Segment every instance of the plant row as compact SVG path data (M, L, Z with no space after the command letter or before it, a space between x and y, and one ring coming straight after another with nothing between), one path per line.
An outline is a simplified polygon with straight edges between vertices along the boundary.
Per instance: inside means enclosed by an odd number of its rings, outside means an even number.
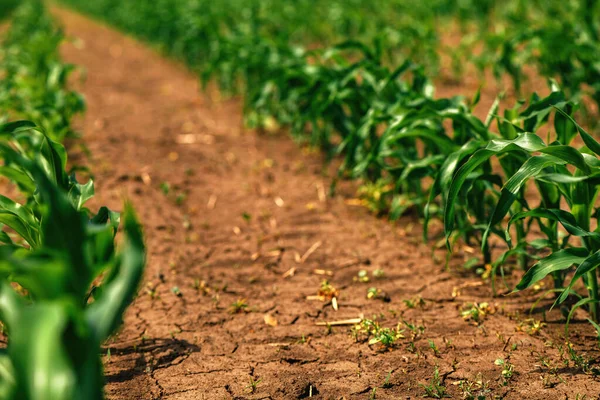
M211 77L217 78L224 89L239 89L239 79L245 80L246 64L279 63L278 54L265 54L265 47L299 51L303 48L327 47L345 40L359 40L375 47L381 47L388 62L397 63L401 60L409 59L422 65L430 76L440 71L440 54L450 59L452 73L460 76L469 70L467 65L473 65L481 72L491 70L498 79L509 74L518 93L528 75L527 66L532 64L543 77L558 79L569 98L590 97L600 105L600 97L598 55L600 51L600 5L592 0L511 0L499 2L490 0L437 0L419 3L402 0L337 0L327 1L297 0L292 3L280 0L231 0L215 2L206 0L160 0L149 2L98 0L93 2L78 0L61 0L65 3L104 19L120 28L157 44L171 54L186 61L197 69L205 81ZM443 40L442 32L450 32L451 40Z
M17 8L1 48L0 70L4 78L0 86L0 108L3 121L0 125L0 153L3 163L0 168L5 195L0 195L0 319L8 344L0 353L0 399L103 399L103 368L100 356L101 345L120 325L125 309L132 301L143 273L145 257L141 228L130 205L126 205L122 215L102 206L95 214L84 205L95 193L92 179L82 185L75 178L76 167L68 171L67 152L61 141L74 134L70 120L84 109L82 97L66 88L68 76L73 67L62 62L57 51L64 37L39 0L26 0ZM122 221L124 240L117 250L115 236Z
M551 83L551 94L544 98L532 94L527 104L521 102L501 113L496 101L485 120L478 119L472 111L479 98L478 93L470 103L459 97L437 99L424 68L409 61L402 62L397 68L390 68L385 60L387 48L384 40L368 46L358 41L347 41L335 46L308 50L290 42L289 37L276 29L288 29L268 22L268 15L253 1L242 7L243 23L231 17L231 4L197 1L159 1L144 5L132 0L83 2L67 0L72 4L141 37L154 42L197 69L205 82L214 77L225 90L237 89L244 94L246 118L249 125L271 129L286 128L299 140L321 147L330 157L339 156L342 160L337 178L361 179L365 184L361 190L367 204L398 219L408 208L420 212L425 222L425 236L432 218L443 219L449 249L458 241L482 247L482 262L494 276L515 262L526 272L515 290L522 290L549 276L553 279L558 302L563 302L570 294L580 298L575 307L586 306L594 323L598 321L598 299L597 269L600 259L595 203L597 193L600 144L572 119L578 104L568 101L555 83ZM494 244L505 242L507 251L494 252ZM588 291L584 293L573 289L580 280Z
M480 70L491 69L498 78L505 74L509 74L518 93L521 89L522 83L527 77L527 65L535 66L540 75L550 78L556 78L570 98L581 98L590 97L597 107L600 103L600 65L598 64L600 51L600 4L592 0L548 1L530 1L515 0L503 2L496 2L481 16L471 19L476 27L466 30L454 55L458 63L474 63ZM479 44L482 50L475 56L468 51Z

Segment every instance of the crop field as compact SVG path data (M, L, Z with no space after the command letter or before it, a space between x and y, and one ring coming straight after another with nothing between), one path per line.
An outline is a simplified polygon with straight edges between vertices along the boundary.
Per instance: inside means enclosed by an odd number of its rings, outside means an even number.
M600 4L592 0L432 0L424 3L401 0L5 0L0 2L0 324L0 399L44 400L117 399L599 399L600 393Z

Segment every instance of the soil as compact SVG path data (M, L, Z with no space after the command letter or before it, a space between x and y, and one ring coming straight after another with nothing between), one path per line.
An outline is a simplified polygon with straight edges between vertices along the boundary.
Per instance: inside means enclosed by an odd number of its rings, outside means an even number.
M471 256L468 246L455 253L446 270L444 249L436 250L421 241L421 225L416 217L407 216L394 224L369 214L364 208L351 205L356 184L344 183L334 198L325 197L332 175L319 154L301 148L284 134L261 134L243 129L240 100L220 98L217 90L201 91L196 77L181 65L107 27L64 9L53 9L73 40L63 46L64 59L81 67L86 80L74 83L87 97L88 111L79 124L88 153L71 143L72 162L87 164L95 174L96 194L93 206L106 205L118 211L126 198L134 204L144 225L148 251L146 277L138 296L126 315L122 331L105 345L106 394L109 399L297 399L414 399L423 397L439 371L439 384L451 398L482 394L487 398L532 399L598 398L600 383L584 364L590 361L592 369L599 356L596 338L583 313L575 315L569 338L581 359L576 364L569 355L563 334L564 320L559 310L548 311L552 299L544 300L529 314L530 306L545 290L513 295L501 284L500 295L493 298L489 283L460 266ZM399 322L404 335L390 348L351 336L351 325L323 327L316 323L360 318L376 319L384 327L395 328ZM478 324L461 317L461 308L488 302L489 314ZM325 278L338 290L336 311L330 301L313 300ZM370 286L385 291L390 301L366 298ZM514 371L503 376L497 359L505 359ZM369 283L356 280L360 270L368 271ZM541 329L529 329L537 321L546 321ZM491 103L494 95L485 92L483 102ZM378 268L384 271L383 278L372 277ZM508 286L513 285L518 276L508 276ZM442 86L438 94L457 89Z

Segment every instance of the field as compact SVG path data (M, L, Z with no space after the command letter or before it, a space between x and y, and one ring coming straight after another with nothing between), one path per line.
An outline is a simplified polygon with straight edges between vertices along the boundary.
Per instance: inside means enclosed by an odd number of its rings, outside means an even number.
M589 1L550 2L437 0L423 7L400 0L297 1L119 0L65 0L50 4L29 0L0 5L6 20L0 47L0 133L0 188L0 318L3 328L0 362L0 399L443 399L595 399L600 393L600 324L598 193L600 181L598 106L600 99L600 7Z

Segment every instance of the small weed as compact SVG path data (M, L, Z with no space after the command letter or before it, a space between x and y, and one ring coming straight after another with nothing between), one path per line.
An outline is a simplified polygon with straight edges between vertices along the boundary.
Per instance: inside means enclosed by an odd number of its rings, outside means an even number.
M517 373L513 364L511 363L510 362L508 358L506 359L500 358L496 360L495 360L494 364L502 367L502 371L501 374L503 379L504 385L507 385L508 383L513 377Z
M195 279L192 285L192 288L198 292L204 294L202 295L207 295L212 291L211 289L204 280Z
M332 286L328 280L324 280L321 284L317 294L320 296L324 297L326 299L330 300L335 297L339 297L339 292L333 285Z
M373 390L371 391L369 399L371 400L375 400L376 398L376 394L377 388L373 388Z
M425 331L425 327L422 325L416 325L411 323L404 320L403 319L403 324L409 329L412 335L411 339L414 341L415 340L419 338Z
M444 344L446 349L455 349L455 347L451 340L444 337L443 340Z
M390 388L393 386L390 381L391 381L392 373L393 370L389 370L387 374L382 386L380 387L385 388Z
M530 335L537 335L541 330L541 329L547 325L546 323L531 318L521 321L517 326L517 331L524 332Z
M424 397L440 399L447 397L450 397L446 393L446 389L440 377L438 365L434 369L434 373L431 382L427 385L420 385L425 391Z
M380 279L384 278L385 274L384 270L380 268L376 269L375 269L372 274L374 278L379 279Z
M230 313L235 314L244 312L248 312L248 308L249 306L246 299L239 299L230 305Z
M387 293L380 289L373 287L372 287L368 289L367 294L367 299L377 299L381 300L385 302L390 302L391 300L390 296Z
M157 289L157 285L151 282L148 282L145 289L147 294L153 299L155 299L159 297L159 295Z
M462 380L452 383L455 385L457 385L462 392L462 399L467 400L485 400L489 398L488 395L492 392L489 388L487 383L483 381L481 374L479 374L475 381L467 380Z
M577 352L573 347L572 343L568 342L567 341L566 345L570 361L573 362L574 366L579 369L585 373L589 373L593 371L590 364L590 359L585 357ZM568 366L568 360L567 363Z
M402 329L400 330L400 324L394 328L381 327L379 323L376 321L368 319L364 319L352 328L352 334L355 340L359 341L362 334L369 339L368 344L371 345L379 343L385 347L390 348L394 346L398 340L404 338Z
M168 195L170 191L171 186L170 185L168 182L163 182L160 184L160 188L164 195Z
M421 308L425 305L425 301L423 300L421 296L417 296L410 299L407 299L403 300L404 304L410 309L413 309L418 307Z
M255 393L259 384L262 380L261 378L255 380L255 379L251 377L249 383L246 387L246 390L247 388L250 394Z
M308 337L304 334L302 334L300 339L295 343L300 344L305 344L309 342L310 341L310 337Z
M245 211L242 215L242 217L246 223L250 223L252 219L252 218L251 214L250 214L246 212Z
M370 279L366 270L360 270L357 275L358 276L353 278L355 282L366 283L370 281Z
M434 341L432 340L428 340L430 349L433 351L435 357L440 357L440 353L438 348Z
M481 303L468 303L461 308L460 314L465 321L472 321L476 326L481 325L487 316L493 314L496 310L486 302Z
M185 193L180 193L176 196L175 203L179 206L183 205L187 197Z

